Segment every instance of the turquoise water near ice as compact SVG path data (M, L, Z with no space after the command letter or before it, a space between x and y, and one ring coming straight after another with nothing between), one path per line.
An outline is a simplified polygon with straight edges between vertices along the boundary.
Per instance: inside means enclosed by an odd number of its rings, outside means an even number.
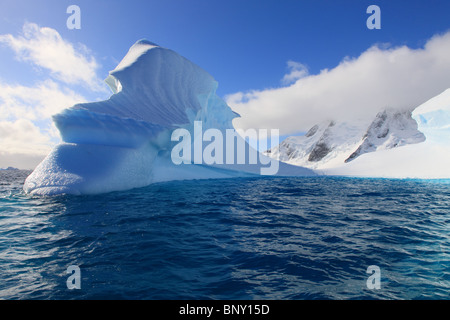
M156 184L143 188L100 195L40 197L26 195L20 190L29 171L0 171L0 299L7 299L295 299L449 299L450 292L450 180L411 180L365 179L330 177L280 178L271 177L169 182ZM70 265L79 265L81 289L68 290L66 282L69 275L65 272ZM369 289L366 284L368 278L367 267L375 264L381 269L379 290Z

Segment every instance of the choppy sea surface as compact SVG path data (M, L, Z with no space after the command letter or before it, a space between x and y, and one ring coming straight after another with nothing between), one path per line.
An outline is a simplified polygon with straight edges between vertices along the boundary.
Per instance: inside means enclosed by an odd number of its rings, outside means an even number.
M24 195L22 185L29 171L0 171L0 299L283 299L450 299L450 180L431 181L341 178L335 177L281 178L272 177L187 181L161 183L130 191L88 196L69 196L41 197ZM66 269L74 264L80 269L79 289L69 289L66 282L71 275ZM367 273L368 266L379 266L380 273ZM368 286L368 278L373 285L379 278L380 290Z

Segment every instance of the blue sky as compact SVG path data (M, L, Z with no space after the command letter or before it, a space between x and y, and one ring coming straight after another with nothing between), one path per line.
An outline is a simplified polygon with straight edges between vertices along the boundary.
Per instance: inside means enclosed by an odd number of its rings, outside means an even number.
M14 94L17 99L19 89L44 88L58 90L66 96L61 101L106 99L110 94L105 88L94 90L81 82L101 82L123 57L134 42L144 38L176 51L208 71L219 83L218 93L243 115L243 127L273 124L256 117L259 122L245 121L252 116L246 113L248 100L265 105L266 101L261 100L267 93L288 87L305 76L301 74L297 79L295 71L305 70L307 80L320 73L325 69L332 70L337 67L346 59L356 59L374 45L390 51L402 46L412 50L422 49L434 36L445 34L450 28L450 2L446 0L418 1L386 0L299 0L295 1L255 0L159 0L155 1L121 0L70 1L62 0L1 0L0 5L0 35L10 35L17 41L24 33L24 26L33 24L40 28L49 28L59 34L64 43L71 44L76 52L88 62L93 62L92 69L95 74L87 80L82 78L77 82L69 82L62 71L38 62L24 51L14 51L9 40L0 41L0 85L15 89ZM36 144L49 145L57 141L55 131L48 124L47 113L29 116L30 123L18 123L18 116L4 112L0 117L0 122L4 124L3 133L11 121L18 128L32 125L44 135L50 136L48 141L43 138ZM81 30L69 30L66 26L67 6L77 4L81 10ZM374 4L381 8L381 30L370 30L366 27L367 7ZM436 79L435 91L429 89L407 103L416 103L450 85L440 74L429 74L430 79ZM0 168L18 157L20 150L10 151L7 157L7 145L2 145L0 135ZM285 133L304 132L316 117L299 124L297 131L292 126ZM35 163L46 149L42 147L35 158L25 163ZM293 75L292 84L282 80L289 74ZM397 102L401 98L379 103ZM0 109L13 108L10 104Z
M214 76L220 82L219 93L223 95L242 90L278 86L286 70L286 61L293 60L306 64L312 73L335 66L346 56L356 56L375 43L406 44L411 47L421 46L432 35L449 29L450 1L415 1L313 0L280 1L268 0L161 0L153 1L131 0L106 0L84 1L45 0L41 1L3 0L0 5L0 33L18 34L26 21L57 30L63 38L75 43L80 42L90 48L102 66L101 75L106 76L108 71L114 68L133 43L141 38L145 38L176 51L202 67ZM2 77L23 81L27 66L11 64L12 56L6 48L1 48L0 55ZM366 8L371 4L378 4L382 11L382 30L368 30L366 26ZM82 30L67 30L66 25L66 8L71 4L77 4L81 8Z

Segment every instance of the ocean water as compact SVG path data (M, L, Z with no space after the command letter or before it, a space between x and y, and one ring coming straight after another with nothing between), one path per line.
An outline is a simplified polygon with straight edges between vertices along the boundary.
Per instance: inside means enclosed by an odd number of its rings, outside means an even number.
M448 299L450 295L450 182L326 177L296 178L278 178L272 177L172 182L155 184L145 188L92 196L74 196L38 197L26 195L20 189L29 171L0 171L0 299L279 299L283 300L306 299ZM69 290L66 283L69 276L66 269L73 264L80 268L80 289ZM367 267L378 265L380 289L369 289Z

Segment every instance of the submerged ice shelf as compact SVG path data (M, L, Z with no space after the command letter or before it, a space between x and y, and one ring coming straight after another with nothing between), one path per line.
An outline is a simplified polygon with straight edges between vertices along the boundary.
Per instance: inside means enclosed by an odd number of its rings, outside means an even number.
M217 83L207 72L174 51L164 48L146 40L140 40L132 46L127 54L105 81L114 93L108 100L98 102L78 104L66 109L53 117L54 123L60 132L63 142L55 147L26 180L24 186L25 192L38 195L71 194L92 194L123 190L146 186L155 182L188 179L225 178L254 175L259 175L263 162L255 164L187 164L175 165L171 159L171 150L174 144L170 136L175 129L182 128L194 133L194 123L200 121L205 129L216 129L224 132L228 129L233 129L232 120L238 116L216 93ZM278 175L293 176L314 175L313 170L277 162ZM250 147L245 143L247 154Z

